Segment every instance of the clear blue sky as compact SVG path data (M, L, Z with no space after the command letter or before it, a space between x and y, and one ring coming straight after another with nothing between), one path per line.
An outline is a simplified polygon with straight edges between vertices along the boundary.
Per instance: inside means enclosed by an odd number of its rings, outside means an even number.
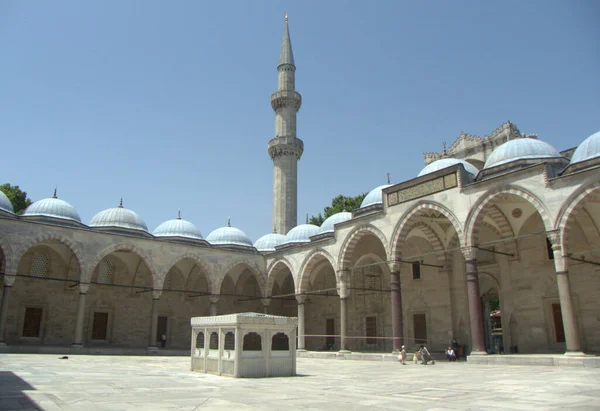
M600 128L600 1L576 1L311 1L0 1L0 128L2 159L0 181L20 185L34 201L51 195L56 184L61 198L76 206L85 224L102 209L117 206L122 195L125 206L139 213L153 231L160 222L176 217L178 209L206 235L232 218L233 225L247 232L253 241L272 230L272 163L267 153L267 143L274 135L274 116L268 99L277 86L277 65L283 31L283 14L287 10L297 70L297 90L303 95L303 105L298 115L298 135L306 145L299 164L298 215L301 224L306 213L317 214L336 194L355 195L384 183L388 171L394 183L410 179L423 167L422 152L441 150L443 140L451 144L461 131L484 136L509 119L525 133L534 133L560 150L573 147Z

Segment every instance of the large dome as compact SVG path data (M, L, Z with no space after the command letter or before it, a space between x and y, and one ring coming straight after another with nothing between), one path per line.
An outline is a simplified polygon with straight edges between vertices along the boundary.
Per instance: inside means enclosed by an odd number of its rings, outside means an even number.
M121 201L119 207L107 209L95 215L90 222L90 227L111 227L131 229L135 230L148 231L146 224L142 218L138 214L131 210L124 208Z
M57 198L55 190L54 197L43 199L35 202L25 209L22 216L41 216L74 221L81 223L81 219L76 209L71 205L65 201Z
M1 191L0 192L0 209L11 213L14 213L14 209L8 197Z
M371 190L363 200L361 204L360 208L362 208L375 204L380 204L383 202L382 197L382 190L386 188L391 186L391 184L387 184L375 188L375 189Z
M186 220L181 219L180 215L178 215L178 218L166 221L162 223L156 228L152 234L157 237L180 237L194 239L203 239L202 235L198 229L196 228L194 224Z
M270 233L263 236L257 240L254 244L255 248L260 251L275 251L275 247L281 244L285 241L286 236L281 234L274 233Z
M530 138L519 138L507 142L496 148L488 158L484 166L485 169L504 164L517 160L530 159L557 158L561 158L560 153L553 147L549 144L539 140Z
M306 242L310 242L309 237L319 234L319 227L315 225L309 224L302 224L293 228L289 231L285 237L283 244L291 243Z
M600 130L590 136L579 145L573 154L571 158L571 164L588 160L600 156Z
M421 170L418 176L421 176L435 172L439 170L447 168L457 164L462 164L467 172L474 176L478 174L479 170L474 166L466 161L458 159L452 158L444 158L439 160L438 160L431 163Z
M325 220L322 224L319 230L320 233L333 232L334 230L334 225L352 219L352 213L345 211L343 211L332 215Z
M206 238L209 243L215 245L234 245L247 246L251 247L253 246L252 242L245 232L239 229L230 226L230 222L228 222L228 226L219 228L211 232Z

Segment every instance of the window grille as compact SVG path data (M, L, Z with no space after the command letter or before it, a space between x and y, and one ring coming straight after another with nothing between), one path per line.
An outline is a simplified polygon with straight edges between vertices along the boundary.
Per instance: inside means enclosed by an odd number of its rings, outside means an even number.
M172 276L169 272L166 277L163 286L163 290L167 290L171 289L172 280Z
M288 336L284 333L278 333L272 336L272 351L289 351L289 340Z
M412 266L413 279L420 279L421 277L421 266L419 262L414 262L413 261Z
M102 284L113 284L114 269L114 265L112 261L104 259L100 262L98 270L98 276L97 283Z
M203 332L199 332L197 335L196 346L197 349L204 349L205 340Z
M31 270L31 275L38 277L48 277L48 273L50 264L50 260L48 256L42 252L36 252L33 256Z
M224 347L225 350L235 350L235 336L233 332L227 332L225 336Z
M243 345L243 350L246 351L260 351L262 350L262 346L261 337L258 333L252 332L250 332L244 336Z
M210 350L218 349L218 336L217 332L212 332L210 336L209 347Z

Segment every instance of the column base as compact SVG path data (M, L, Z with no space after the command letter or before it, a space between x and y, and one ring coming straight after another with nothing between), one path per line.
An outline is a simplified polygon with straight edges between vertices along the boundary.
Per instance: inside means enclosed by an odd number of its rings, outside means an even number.
M295 351L300 352L307 352L307 350L303 348L299 348Z
M346 354L351 354L351 351L347 350L341 350L336 353L336 356L340 356L342 357Z
M149 346L147 350L149 354L158 354L159 352L159 348L156 346Z
M586 356L586 354L584 352L580 351L568 351L563 354L566 356Z
M81 349L84 348L84 345L80 343L73 343L71 346L71 348L77 349Z
M476 350L472 351L469 355L487 355L489 354L485 351L474 351Z

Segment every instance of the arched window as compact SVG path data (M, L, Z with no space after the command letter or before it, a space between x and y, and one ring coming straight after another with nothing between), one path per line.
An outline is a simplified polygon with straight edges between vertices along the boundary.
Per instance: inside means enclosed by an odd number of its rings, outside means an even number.
M203 333L202 331L197 334L196 347L198 349L204 349L205 340L204 335L204 331Z
M35 252L32 259L31 273L29 273L33 276L40 277L47 277L49 269L50 261L48 255L42 252Z
M113 284L114 265L112 261L104 259L100 262L98 270L98 274L97 283L100 284Z
M171 289L172 277L172 276L169 272L166 277L162 288L163 290L167 290Z
M279 333L273 335L272 340L272 345L271 350L274 351L289 351L289 340L288 336L284 333Z
M217 332L212 332L210 336L209 347L211 350L216 349L218 349L218 336Z
M261 351L262 349L261 337L258 333L254 332L250 332L244 336L243 345L243 350L246 351Z
M233 332L227 332L225 336L224 347L225 350L235 350L235 336Z

